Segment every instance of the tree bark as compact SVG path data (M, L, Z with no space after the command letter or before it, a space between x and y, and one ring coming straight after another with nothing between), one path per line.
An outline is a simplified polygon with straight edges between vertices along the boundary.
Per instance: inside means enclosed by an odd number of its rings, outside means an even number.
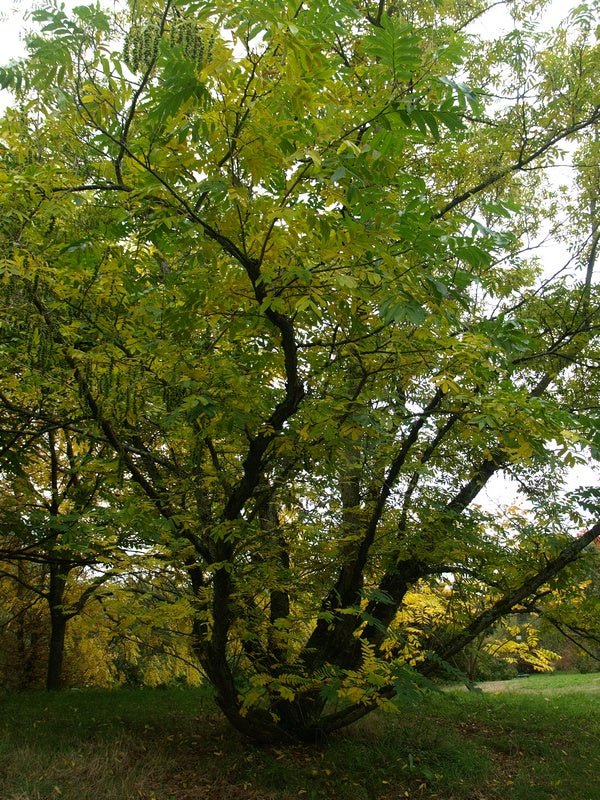
M46 685L48 691L63 689L63 671L66 628L69 616L64 609L64 595L69 568L60 563L52 563L50 569L50 583L47 597L50 611L50 618L51 630L49 646Z

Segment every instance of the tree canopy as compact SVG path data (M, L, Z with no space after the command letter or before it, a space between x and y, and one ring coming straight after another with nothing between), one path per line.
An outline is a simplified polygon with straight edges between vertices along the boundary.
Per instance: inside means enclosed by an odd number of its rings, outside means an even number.
M485 2L282 2L278 0L134 0L117 12L86 4L67 12L49 3L34 12L27 57L0 70L0 81L16 98L0 121L2 328L0 347L3 476L30 474L41 440L75 441L69 485L96 485L102 520L79 518L68 493L58 498L54 516L76 516L75 526L53 524L61 548L128 547L118 536L99 536L97 528L134 531L136 547L156 554L186 574L193 607L195 652L226 716L240 731L260 741L310 739L335 730L417 686L505 616L539 604L548 591L580 580L580 555L600 532L594 488L566 501L560 491L563 474L582 455L596 457L598 447L600 294L593 274L598 246L600 67L594 7L582 4L554 31L535 24L547 3L505 3L515 28L494 37L476 35L474 23L485 16ZM496 518L476 503L480 490L500 473L520 481L529 513ZM410 612L409 598L429 585L460 599L462 611L441 631ZM548 182L549 170L566 160L574 166L572 184L563 190ZM556 242L563 242L566 266L556 266Z

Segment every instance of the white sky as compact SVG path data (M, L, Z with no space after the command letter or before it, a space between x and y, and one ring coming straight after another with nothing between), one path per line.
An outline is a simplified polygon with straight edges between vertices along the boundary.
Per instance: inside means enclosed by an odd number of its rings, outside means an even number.
M11 59L17 57L22 51L21 32L28 24L24 19L29 12L38 5L43 4L43 0L0 0L0 64L5 64ZM495 0L489 0L490 6L494 5L472 28L483 35L487 30L496 35L507 31L512 27L510 18L502 4L495 4ZM572 0L552 0L542 16L543 27L552 27L562 20L577 3ZM93 0L58 0L66 11L77 5L92 4ZM101 5L109 5L106 1L101 0Z

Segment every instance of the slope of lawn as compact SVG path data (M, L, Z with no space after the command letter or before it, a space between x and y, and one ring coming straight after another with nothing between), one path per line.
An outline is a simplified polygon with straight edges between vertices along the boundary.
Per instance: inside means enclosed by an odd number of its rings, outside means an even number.
M483 685L493 691L432 693L394 715L374 715L320 746L257 749L239 738L224 721L205 690L94 690L0 695L0 799L5 800L145 800L279 800L329 798L337 800L545 800L595 800L600 797L600 675L554 675Z

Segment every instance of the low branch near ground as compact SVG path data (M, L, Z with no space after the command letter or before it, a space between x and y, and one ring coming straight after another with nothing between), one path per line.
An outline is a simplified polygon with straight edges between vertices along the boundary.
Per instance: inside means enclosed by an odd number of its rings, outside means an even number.
M554 559L549 560L543 569L523 582L520 586L508 592L473 620L464 632L454 637L436 655L436 659L447 660L462 650L481 633L491 628L497 620L509 614L515 606L521 604L534 595L545 584L551 581L576 559L585 548L600 536L600 522L598 522L563 549ZM424 674L430 674L435 668L435 663L429 662L420 671Z

